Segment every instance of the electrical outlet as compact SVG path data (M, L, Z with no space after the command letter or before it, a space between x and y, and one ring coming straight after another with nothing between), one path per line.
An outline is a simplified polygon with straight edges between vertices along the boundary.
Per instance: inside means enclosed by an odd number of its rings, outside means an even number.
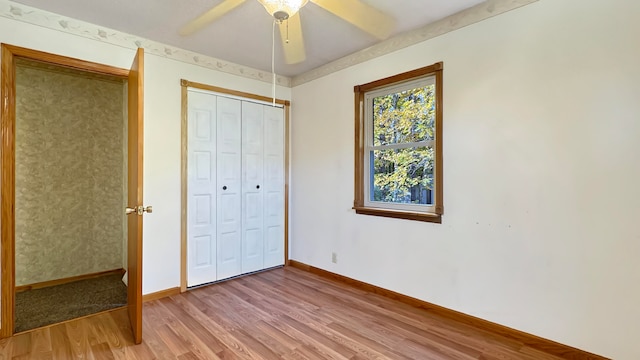
M337 253L333 252L332 255L332 261L333 263L337 263Z

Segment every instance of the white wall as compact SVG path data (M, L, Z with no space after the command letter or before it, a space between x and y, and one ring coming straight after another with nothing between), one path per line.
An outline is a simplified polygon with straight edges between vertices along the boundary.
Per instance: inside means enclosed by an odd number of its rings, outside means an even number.
M292 259L579 348L617 359L640 359L640 259L640 168L638 161L640 154L640 1L541 0L536 3L293 88L291 244ZM437 62L444 61L444 215L442 225L353 214L353 199L353 86ZM338 252L338 264L331 263L331 252Z
M152 55L146 54L145 60L144 133L144 205L151 205L155 208L153 214L145 215L143 246L143 294L180 286L180 196L181 192L180 155L181 89L179 80L183 78L193 81L265 96L271 96L271 84L236 76ZM135 54L133 50L0 17L0 42L128 69ZM291 89L278 87L276 97L283 99L291 99Z

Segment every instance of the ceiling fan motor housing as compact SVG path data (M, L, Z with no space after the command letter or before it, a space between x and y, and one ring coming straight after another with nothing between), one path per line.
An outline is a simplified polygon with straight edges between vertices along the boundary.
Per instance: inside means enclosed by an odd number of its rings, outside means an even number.
M288 19L292 16L296 14L309 0L258 0L265 8L269 14L271 14L278 22L282 22Z
M273 16L276 20L281 22L288 19L291 16L285 11L280 10L273 13Z

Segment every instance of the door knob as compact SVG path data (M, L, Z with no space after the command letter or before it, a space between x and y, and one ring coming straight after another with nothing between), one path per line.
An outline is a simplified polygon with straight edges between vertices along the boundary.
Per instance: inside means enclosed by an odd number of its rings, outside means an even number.
M132 214L143 215L144 212L150 213L154 212L152 206L142 207L144 206L138 206L136 207L126 207L125 210L125 214L128 215Z
M223 186L222 189L225 190L227 189L227 186Z

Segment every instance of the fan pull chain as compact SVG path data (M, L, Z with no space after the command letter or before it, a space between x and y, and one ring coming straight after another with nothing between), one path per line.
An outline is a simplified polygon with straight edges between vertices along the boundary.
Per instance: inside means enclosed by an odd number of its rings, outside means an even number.
M288 45L289 41L289 21L287 18L286 29L286 42Z
M277 19L276 21L275 18L273 23L272 30L272 61L271 65L272 69L272 106L275 107L276 103L276 83L275 62L275 32Z

